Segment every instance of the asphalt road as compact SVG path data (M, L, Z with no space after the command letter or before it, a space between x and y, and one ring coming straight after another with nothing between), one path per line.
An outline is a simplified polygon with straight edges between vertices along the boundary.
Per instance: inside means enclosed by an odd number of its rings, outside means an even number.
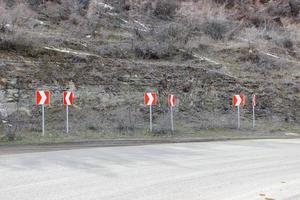
M300 200L300 140L254 140L252 141L241 141L172 144L165 144L125 147L108 147L32 153L0 155L0 200L7 200L135 200L249 200Z

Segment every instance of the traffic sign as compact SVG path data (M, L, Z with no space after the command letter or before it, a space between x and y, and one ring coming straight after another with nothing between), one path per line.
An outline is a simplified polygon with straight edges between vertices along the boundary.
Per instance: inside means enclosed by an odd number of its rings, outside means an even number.
M246 97L245 95L241 93L240 95L234 95L233 98L233 105L237 107L238 109L238 130L240 127L240 107L243 106L241 107L245 106L246 102Z
M242 100L240 105L243 107L245 106L246 102L246 96L242 93L240 94L241 100Z
M73 104L74 96L74 92L64 91L63 94L63 103L65 107L66 105L66 132L69 133L69 106L72 106Z
M234 95L233 98L233 105L236 106L240 106L242 102L242 99L240 95Z
M168 105L171 107L175 107L176 105L176 96L172 94L168 96Z
M156 105L157 105L157 94L155 93L145 93L144 96L144 104L149 106Z
M72 92L64 91L63 96L63 105L68 106L72 106L73 104L74 96L74 92Z
M50 92L48 91L36 91L35 94L36 101L36 105L41 105L42 107L42 134L44 137L45 133L45 105L49 105L50 103Z
M152 132L152 126L153 128L152 121L152 107L153 105L157 105L157 94L153 92L147 92L149 93L144 93L144 104L149 106L150 112L149 111L150 117L150 132Z
M234 95L233 98L233 105L236 106L243 106L241 107L245 106L246 102L246 96L243 94L239 94L241 95Z
M36 91L35 95L36 99L36 105L49 105L50 103L50 92L48 91Z
M256 95L254 93L252 96L252 106L255 107L257 103L256 100Z

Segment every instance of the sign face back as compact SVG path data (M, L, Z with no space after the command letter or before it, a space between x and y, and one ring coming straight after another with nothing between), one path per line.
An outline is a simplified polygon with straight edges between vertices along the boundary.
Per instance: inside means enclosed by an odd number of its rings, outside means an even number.
M36 101L36 105L49 105L50 103L50 92L48 91L36 91L35 95Z
M73 105L74 96L74 92L72 92L64 91L63 96L63 105L68 106L66 105L71 106Z
M256 95L254 93L252 96L252 103L253 107L255 107L257 103L256 100Z
M240 105L243 107L245 106L246 102L246 96L242 93L240 94L241 100L242 100Z
M144 96L144 104L149 106L156 105L157 105L157 94L155 93L145 93Z
M176 96L171 94L171 95L168 96L168 105L171 107L175 107L176 105Z

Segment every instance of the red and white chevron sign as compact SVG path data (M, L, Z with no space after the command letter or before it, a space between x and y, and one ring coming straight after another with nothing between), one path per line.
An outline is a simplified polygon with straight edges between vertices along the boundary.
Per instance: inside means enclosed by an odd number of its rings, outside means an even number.
M35 95L36 99L36 105L49 105L50 103L50 92L48 91L36 91Z
M157 105L157 94L155 93L145 93L144 96L144 104L149 106L156 105Z
M175 107L176 105L176 96L172 94L168 96L168 105L171 107Z
M68 106L66 105L70 106L73 105L74 96L74 92L72 92L64 91L63 96L63 105Z
M239 94L241 95L234 95L233 98L233 105L236 106L241 106L241 107L245 106L246 102L246 96L243 94Z
M242 97L239 95L234 95L233 98L233 105L236 106L240 106L242 103Z

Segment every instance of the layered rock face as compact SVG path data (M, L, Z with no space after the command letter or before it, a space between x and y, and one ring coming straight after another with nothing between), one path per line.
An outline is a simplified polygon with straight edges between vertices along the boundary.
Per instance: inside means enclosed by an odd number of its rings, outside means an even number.
M134 1L134 5L124 1L125 8L118 3L102 1L85 1L78 4L80 12L72 15L69 11L57 18L46 16L50 8L59 7L64 2L47 1L46 5L40 4L29 9L34 12L24 25L22 20L16 20L16 24L5 23L0 32L0 107L2 133L7 129L12 132L35 132L41 130L41 108L35 105L34 94L36 90L51 90L51 105L46 108L47 129L56 133L64 130L65 109L62 104L62 92L71 88L75 91L75 104L70 111L71 131L79 132L107 130L116 131L129 131L148 128L149 108L143 105L143 92L154 91L158 93L159 103L154 109L154 118L155 130L162 133L170 130L169 111L167 104L167 96L171 93L177 96L178 104L175 110L175 120L177 128L181 131L191 132L208 128L232 128L236 126L236 109L232 105L232 96L243 92L247 97L246 107L241 110L245 128L251 127L252 108L251 96L254 92L257 96L257 116L262 125L271 122L296 124L300 123L300 67L299 36L296 28L286 29L286 24L297 27L297 18L299 14L299 0L277 2L265 1L215 1L211 8L218 11L224 8L221 4L225 3L224 19L206 14L201 20L195 17L189 18L181 14L180 6L189 5L196 6L195 2L180 1L177 5L168 7L176 11L166 12L166 17L157 16L154 11L141 12L140 5ZM200 3L199 10L200 14L204 10ZM155 9L154 2L150 9ZM71 80L75 85L70 85Z

